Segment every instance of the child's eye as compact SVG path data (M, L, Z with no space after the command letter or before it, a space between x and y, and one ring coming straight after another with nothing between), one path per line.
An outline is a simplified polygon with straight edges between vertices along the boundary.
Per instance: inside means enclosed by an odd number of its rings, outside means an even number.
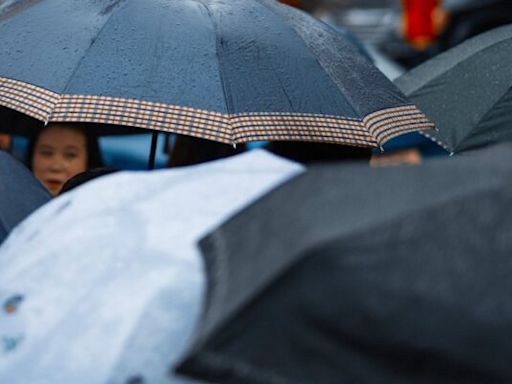
M75 159L77 156L77 154L75 153L71 153L72 152L68 153L65 153L64 156L66 159L71 160Z
M41 150L37 152L39 153L38 154L43 157L51 157L53 153L51 152L53 151L45 150Z

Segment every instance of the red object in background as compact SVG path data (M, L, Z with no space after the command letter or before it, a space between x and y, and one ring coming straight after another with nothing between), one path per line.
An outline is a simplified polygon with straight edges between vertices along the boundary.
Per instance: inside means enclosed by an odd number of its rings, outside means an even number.
M282 3L298 8L302 8L303 6L302 1L300 0L278 0Z
M424 49L437 38L444 23L443 17L444 15L441 8L441 0L402 0L403 8L404 36L406 40L418 49Z

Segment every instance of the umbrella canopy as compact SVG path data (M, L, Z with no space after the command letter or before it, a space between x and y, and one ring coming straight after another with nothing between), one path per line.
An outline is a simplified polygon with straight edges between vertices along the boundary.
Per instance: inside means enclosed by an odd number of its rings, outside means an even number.
M433 127L426 117L348 41L329 26L300 11L271 0L224 1L220 0L47 0L15 3L0 18L0 104L46 122L86 122L129 126L180 133L231 144L262 140L296 140L330 142L359 146L377 147L390 138L405 132Z
M202 319L189 354L179 368L179 372L220 383L306 383L323 384L356 383L469 383L508 382L512 380L510 357L512 353L511 253L512 207L512 146L504 146L467 158L432 160L423 166L376 169L359 166L329 165L310 169L242 212L204 239L201 244L208 267L208 295Z
M501 27L473 38L448 51L433 58L397 79L395 84L418 105L436 125L438 132L429 132L427 135L453 153L501 141L512 139L512 73L508 64L512 59L512 25Z
M121 383L182 383L188 380L168 376L168 366L181 356L198 315L204 290L204 275L197 240L239 209L301 170L301 166L259 150L203 165L151 172L124 172L92 181L55 199L37 212L16 229L0 248L0 358L0 383L104 384Z
M7 153L0 150L0 194L1 198L0 203L0 244L12 229L25 218L42 205L49 201L52 198L46 190L27 168Z

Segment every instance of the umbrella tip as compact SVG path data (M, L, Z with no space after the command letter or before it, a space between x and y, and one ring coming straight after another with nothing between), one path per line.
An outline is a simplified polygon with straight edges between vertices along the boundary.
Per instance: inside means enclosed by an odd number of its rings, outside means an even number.
M236 143L234 142L232 143L233 149L236 149Z
M450 152L449 155L449 157L452 157L454 154L454 152Z
M45 128L48 124L48 120L45 120L44 122L44 126Z
M382 154L384 151L384 149L382 145L379 145L379 148Z

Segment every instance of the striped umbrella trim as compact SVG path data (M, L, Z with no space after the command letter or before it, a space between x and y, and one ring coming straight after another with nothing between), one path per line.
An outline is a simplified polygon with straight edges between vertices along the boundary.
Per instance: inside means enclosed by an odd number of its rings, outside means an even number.
M2 94L6 99L10 99L14 102L21 103L29 107L38 111L42 114L46 114L46 110L54 108L55 103L46 100L32 95L31 93L23 92L8 86L2 86Z
M416 127L421 126L421 129L430 129L434 126L426 119L422 117L418 116L413 116L415 117L399 119L394 118L385 124L381 125L372 132L377 141L381 142L381 141L385 140L385 137L388 136L388 132L393 131L408 129L408 127Z
M320 127L315 127L312 130L311 126L288 126L284 125L280 127L278 126L259 127L236 132L234 135L234 140L239 141L245 139L249 136L255 135L259 136L263 136L270 133L274 135L294 135L303 137L324 135L324 136L344 138L352 138L363 140L370 142L376 142L367 132L362 132L352 131L348 129L327 127L328 128Z
M348 137L332 136L321 134L313 135L299 135L287 134L283 135L266 133L265 135L257 135L257 134L245 136L234 144L256 141L304 141L322 143L339 144L362 147L379 147L375 141L359 140Z
M366 124L373 124L380 120L387 118L392 115L401 115L409 113L419 111L415 105L403 105L403 106L388 108L376 111L365 116L364 120Z
M406 126L402 127L398 127L393 129L388 130L385 135L381 136L380 143L384 144L391 139L406 133L415 132L423 130L429 130L433 128L431 123L426 124L424 123L419 123L417 124L410 124Z
M254 121L255 118L259 119L263 121L269 120L274 121L297 120L304 122L318 122L320 116L323 122L330 123L336 123L342 119L346 125L357 127L361 127L361 119L342 117L330 115L302 113L276 112L253 112L251 113L244 113L232 114L230 115L231 119L237 119L240 123Z
M434 127L414 105L383 109L367 115L363 120L326 115L306 113L281 113L277 112L225 114L186 107L146 101L103 96L98 96L58 94L34 85L11 79L0 77L0 105L13 109L45 122L85 122L129 126L189 135L230 144L264 140L291 140L323 142L373 147L377 147L391 138L407 132Z
M371 114L365 117L363 121L368 128L370 134L379 144L383 144L390 139L401 134L419 130L431 129L435 127L419 109L413 105L410 105L401 107L385 109Z
M21 102L17 99L13 99L12 97L5 96L0 94L0 105L20 112L24 114L39 120L45 121L48 115L42 112L38 109L33 107L29 104Z
M36 86L12 79L0 77L0 104L14 110L18 111L42 121L48 120L51 111L55 106L59 98L58 94Z
M252 114L249 116L231 115L231 124L235 130L238 128L243 129L247 127L264 126L272 124L280 126L307 126L322 127L326 128L331 127L342 127L367 134L368 134L368 130L364 126L361 121L356 121L349 119L324 115L317 115L314 117L307 116L305 117L301 114L292 115L284 113L281 115L261 113L259 114Z
M160 103L144 101L133 99L128 99L100 96L63 95L55 109L55 113L63 113L77 111L75 110L86 112L89 110L118 111L128 114L141 114L158 118L174 114L179 114L185 117L189 117L192 119L203 119L213 124L225 125L230 120L224 114L180 106L176 106Z
M2 89L9 89L13 90L18 91L25 94L34 96L35 99L39 99L42 104L55 104L58 100L60 98L59 94L31 84L16 80L2 77L0 77L0 86Z
M267 128L246 130L238 133L234 137L234 142L238 143L247 142L258 140L285 140L287 139L292 140L324 142L326 141L331 142L348 143L348 141L366 142L366 146L377 147L378 145L376 141L366 133L360 134L348 130L338 129L329 129L315 128L313 131L310 126L305 129L297 129L297 127L278 127L270 126ZM261 139L267 137L269 139Z

